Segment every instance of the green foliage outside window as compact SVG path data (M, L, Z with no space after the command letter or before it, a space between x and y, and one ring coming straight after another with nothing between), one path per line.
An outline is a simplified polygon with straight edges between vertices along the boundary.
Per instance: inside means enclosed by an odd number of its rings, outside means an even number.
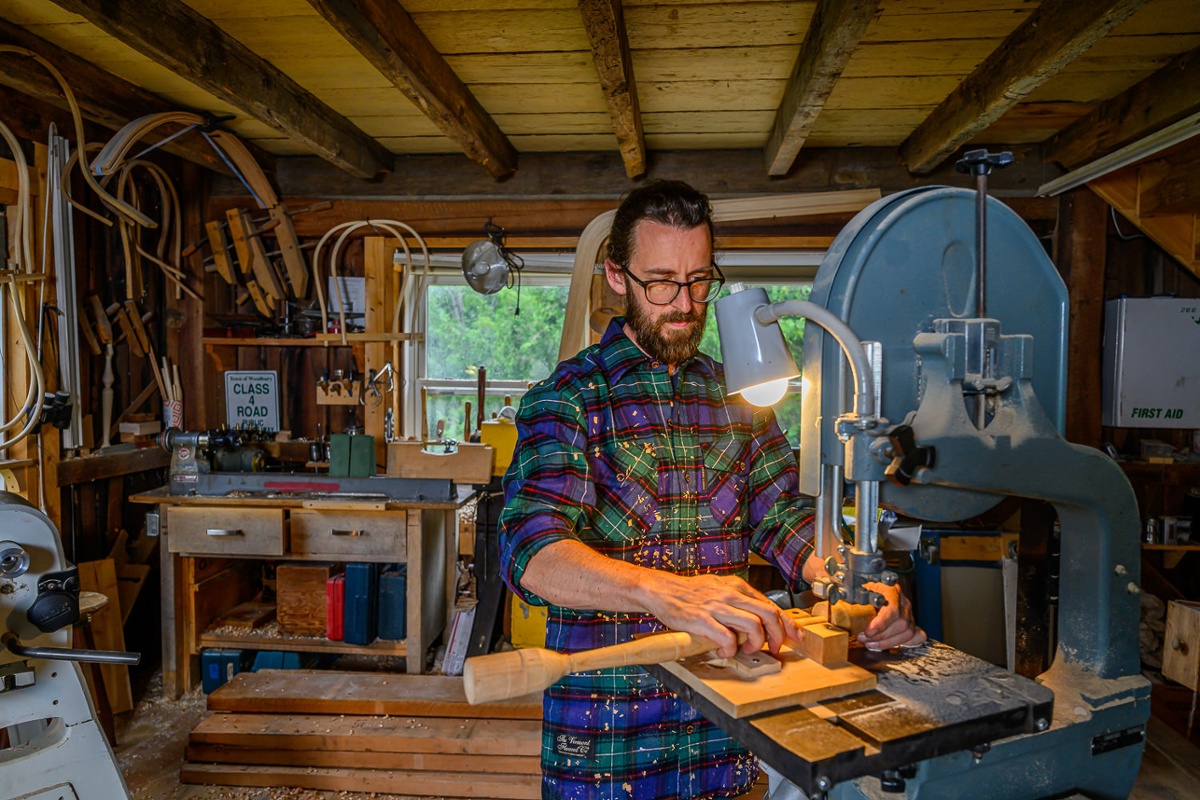
M435 380L471 380L471 387L452 393L429 393L426 417L431 430L440 419L446 422L445 437L462 439L465 400L476 404L474 384L480 365L486 367L488 380L515 380L531 384L548 376L556 364L568 293L568 286L522 286L520 293L520 314L516 316L517 292L511 288L491 295L480 295L464 285L432 285L428 291L426 334L426 377ZM793 446L798 445L800 393L789 393L774 409ZM803 319L787 318L779 322L799 364L804 323ZM807 285L777 285L766 287L771 300L807 299L812 288ZM720 352L715 316L710 305L709 320L699 349L719 360ZM501 409L502 399L488 397L485 419ZM518 403L520 392L513 392L513 403ZM479 412L473 406L472 417Z

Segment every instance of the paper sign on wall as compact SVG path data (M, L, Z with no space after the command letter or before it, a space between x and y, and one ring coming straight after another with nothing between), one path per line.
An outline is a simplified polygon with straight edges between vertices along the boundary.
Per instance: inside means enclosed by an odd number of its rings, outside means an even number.
M224 373L227 423L230 428L247 425L270 431L279 431L279 412L277 371L228 371Z

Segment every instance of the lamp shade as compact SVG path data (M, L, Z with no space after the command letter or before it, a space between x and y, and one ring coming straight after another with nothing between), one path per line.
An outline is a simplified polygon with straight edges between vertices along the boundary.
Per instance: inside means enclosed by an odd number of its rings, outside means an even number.
M715 302L716 318L728 394L742 394L749 401L757 405L769 405L781 398L788 380L800 374L777 322L766 325L759 322L755 315L757 308L771 304L763 288L745 288L735 283L728 295ZM762 385L774 383L774 392Z
M462 268L465 279L472 289L483 294L496 293L508 285L510 265L500 246L490 239L472 242L464 251L462 257Z

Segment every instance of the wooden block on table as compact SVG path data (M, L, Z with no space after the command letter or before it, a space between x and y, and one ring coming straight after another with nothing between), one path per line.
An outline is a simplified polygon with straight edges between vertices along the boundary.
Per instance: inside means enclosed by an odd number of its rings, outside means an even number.
M825 622L807 625L802 629L803 639L801 643L801 651L805 657L824 665L844 662L848 661L849 635L846 630Z
M96 648L102 650L125 651L125 646L119 588L114 563L110 558L99 561L78 563L80 588L85 591L99 592L108 598L108 603L90 616L91 633ZM128 667L124 665L104 664L100 668L111 710L115 714L131 710L133 703Z
M1165 632L1163 639L1163 661L1162 672L1164 676L1193 690L1200 689L1200 603L1176 600L1169 602Z
M276 568L276 614L280 633L287 635L324 637L326 630L326 610L325 587L334 570L333 565L328 563L308 563L304 564L282 564Z
M726 660L729 666L743 678L752 679L765 675L780 672L782 668L781 662L765 650L752 653L738 652L734 657Z
M845 602L839 602L831 605L827 602L821 602L814 605L812 609L812 614L838 627L845 629L852 635L856 635L864 630L877 613L876 609L870 605L856 604Z

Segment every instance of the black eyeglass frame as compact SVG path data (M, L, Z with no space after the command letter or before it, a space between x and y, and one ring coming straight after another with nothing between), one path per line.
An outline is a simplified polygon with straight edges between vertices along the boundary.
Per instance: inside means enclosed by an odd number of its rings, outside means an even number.
M627 267L621 267L621 271L642 288L648 303L659 306L667 306L673 303L682 289L686 286L691 301L697 303L706 303L712 301L719 293L727 280L717 264L713 262L712 267L715 273L715 277L701 278L685 282L681 282L670 279L656 279L644 281L635 276ZM656 301L650 298L650 287L655 284L674 284L675 291L667 301ZM696 299L691 287L698 284L710 284L715 282L716 285L703 300Z

